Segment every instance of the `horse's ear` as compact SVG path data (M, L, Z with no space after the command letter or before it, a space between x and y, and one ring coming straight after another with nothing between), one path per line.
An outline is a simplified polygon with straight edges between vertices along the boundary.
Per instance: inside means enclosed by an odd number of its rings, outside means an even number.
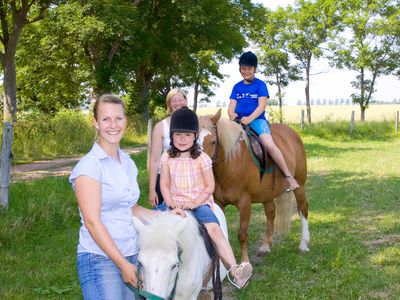
M146 225L140 221L140 219L136 217L132 216L132 221L136 230L137 231L139 235L141 235L143 231L144 230Z
M215 126L219 120L221 116L221 108L220 108L211 119L214 124Z

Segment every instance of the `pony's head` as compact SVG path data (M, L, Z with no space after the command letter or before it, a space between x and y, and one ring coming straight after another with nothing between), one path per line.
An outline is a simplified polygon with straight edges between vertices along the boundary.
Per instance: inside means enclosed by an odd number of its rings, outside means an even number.
M199 137L199 141L203 146L204 151L215 161L219 159L223 159L227 160L239 154L240 150L240 145L239 141L241 141L244 134L242 127L237 123L221 117L221 110L220 108L214 116L199 116L199 126L200 130Z
M146 291L163 298L167 299L176 292L179 293L178 289L182 289L184 285L182 281L191 280L197 276L193 273L199 272L200 291L203 274L199 267L189 276L185 275L186 279L181 276L178 277L178 271L181 275L182 270L187 262L195 260L193 256L198 256L195 244L196 238L199 234L198 226L195 220L191 217L182 218L182 217L170 214L164 214L159 217L152 220L149 224L145 225L133 217L135 227L139 234L139 241L140 249L138 259L141 269L140 271L143 277L143 287ZM202 265L207 265L205 261Z

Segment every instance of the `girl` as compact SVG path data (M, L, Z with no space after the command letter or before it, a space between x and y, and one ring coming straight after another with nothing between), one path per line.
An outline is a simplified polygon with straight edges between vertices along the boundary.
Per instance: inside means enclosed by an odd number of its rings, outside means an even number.
M169 208L178 208L192 210L194 215L198 222L204 225L222 261L228 270L228 278L236 287L241 288L246 284L252 273L252 266L247 261L237 265L231 246L220 228L218 220L212 210L213 202L214 182L211 159L208 155L201 151L197 141L199 126L197 117L195 113L186 107L184 107L174 112L171 118L170 130L171 140L171 147L168 152L163 154L161 158L161 176L160 185L162 194L166 203Z
M151 145L149 164L149 197L148 197L150 205L161 210L166 210L166 206L160 190L160 160L162 153L167 151L170 146L170 141L169 130L171 115L174 111L187 105L187 98L183 91L176 89L171 89L166 96L167 117L159 122L155 125L152 132Z

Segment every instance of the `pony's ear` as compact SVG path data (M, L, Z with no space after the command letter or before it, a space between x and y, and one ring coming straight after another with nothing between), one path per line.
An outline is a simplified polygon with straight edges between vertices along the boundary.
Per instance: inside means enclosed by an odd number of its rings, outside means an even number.
M219 120L221 116L221 108L220 108L211 119L214 124L215 126Z
M132 221L136 230L137 231L139 235L141 235L143 231L144 230L146 225L140 221L140 219L136 217L132 216Z

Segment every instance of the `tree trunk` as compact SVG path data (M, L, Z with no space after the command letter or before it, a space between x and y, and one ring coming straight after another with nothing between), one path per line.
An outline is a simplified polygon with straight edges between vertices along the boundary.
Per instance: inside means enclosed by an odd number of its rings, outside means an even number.
M305 93L306 99L307 115L307 119L309 124L311 124L311 114L310 97L309 85L310 81L310 65L309 63L306 69L306 80Z
M283 119L282 102L282 95L281 82L279 74L277 72L276 76L276 80L278 89L278 93L279 109L279 122L282 123L283 123Z
M365 120L365 114L366 106L364 106L364 105L360 103L361 119L362 122L366 121Z
M149 93L151 80L152 76L151 73L146 70L147 66L142 65L136 73L136 85L135 90L136 90L135 94L131 100L131 106L133 110L133 113L137 113L142 114L146 121L149 117L149 106L148 108L149 100Z
M194 91L194 98L193 111L195 112L197 111L197 107L199 91L200 85L199 80L197 80L195 84Z
M364 68L361 68L360 80L361 88L360 106L361 108L361 121L364 122L365 120L365 109L366 105L365 100L366 102L365 95L365 89Z

